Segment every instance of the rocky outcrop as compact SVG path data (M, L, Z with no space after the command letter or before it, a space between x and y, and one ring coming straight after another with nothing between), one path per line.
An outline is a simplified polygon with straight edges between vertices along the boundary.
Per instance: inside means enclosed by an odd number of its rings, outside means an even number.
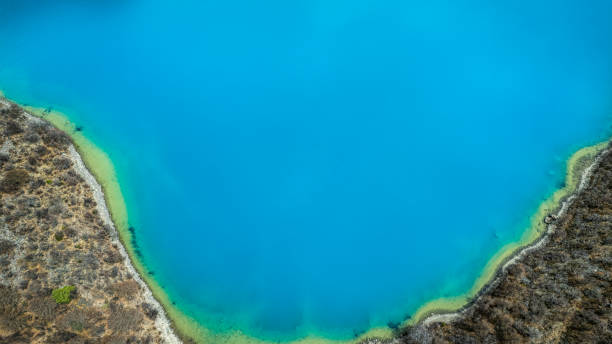
M422 343L591 343L612 343L612 154L606 150L587 181L586 187L578 193L562 216L545 218L546 223L554 227L546 241L535 249L518 257L515 262L499 272L498 278L472 304L446 322L423 322L416 326L403 329L395 340L405 344Z
M102 217L91 185L75 161L75 152L70 138L45 121L27 115L17 106L2 100L0 104L0 343L166 343L167 335L160 330L159 321L164 315L129 264L112 228Z

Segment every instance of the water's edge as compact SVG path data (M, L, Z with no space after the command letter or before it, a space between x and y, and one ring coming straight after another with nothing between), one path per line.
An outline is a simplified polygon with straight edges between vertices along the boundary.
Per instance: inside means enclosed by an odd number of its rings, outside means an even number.
M519 242L507 244L489 261L483 273L475 283L468 293L455 298L439 299L428 302L418 310L413 318L405 322L406 326L428 325L437 322L446 322L454 320L466 312L483 295L495 287L504 273L510 266L529 253L544 245L556 228L556 221L562 217L580 192L586 187L593 172L604 156L612 151L610 147L611 141L605 141L598 144L580 149L568 159L565 186L557 191L539 206L538 211L531 217L531 225ZM550 223L545 219L551 215Z
M148 272L145 266L137 259L128 222L127 206L121 192L114 166L108 155L88 139L69 119L65 114L52 110L27 106L23 106L30 114L45 119L70 136L76 148L75 154L93 176L92 190L96 190L96 183L100 188L100 194L105 202L97 202L108 211L118 233L118 238L135 270L164 310L171 331L162 331L168 344L180 341L175 335L185 342L210 343L244 343L263 344L268 342L248 335L238 330L229 333L217 334L199 324L173 304L167 294ZM544 219L550 214L561 215L574 198L575 194L583 188L591 173L608 145L607 141L596 145L580 149L567 160L565 186L557 191L539 206L538 210L531 218L531 225L527 228L519 241L506 244L488 261L481 275L467 293L455 297L435 299L424 304L407 320L400 327L434 322L451 320L462 313L493 285L501 273L517 258L542 244L555 226L545 224ZM370 328L370 330L356 338L348 340L333 340L311 334L292 343L309 344L381 342L393 342L394 330L387 327ZM8 101L0 90L0 100Z

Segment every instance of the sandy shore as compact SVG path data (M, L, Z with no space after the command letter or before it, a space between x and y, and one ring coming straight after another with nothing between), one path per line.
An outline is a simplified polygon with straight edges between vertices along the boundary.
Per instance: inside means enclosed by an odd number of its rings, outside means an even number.
M540 248L548 242L550 235L556 230L556 225L554 222L546 226L546 231L533 242L521 248L508 257L499 264L493 279L482 287L472 301L454 312L440 311L433 310L430 314L417 322L417 325L425 326L439 322L451 322L466 313L471 306L475 304L480 297L498 283L507 269L530 253ZM565 215L568 209L579 193L587 187L594 170L602 160L602 156L611 152L611 148L606 148L598 152L593 162L586 168L582 172L578 186L573 192L561 201L557 208L558 210L554 215L557 220Z
M145 291L146 300L153 305L160 315L156 320L156 326L161 333L166 343L180 343L181 341L173 331L172 324L162 306L157 300L134 266L119 238L119 234L113 221L105 200L105 196L101 186L89 170L75 147L72 144L69 148L70 158L74 164L76 170L92 189L99 213L104 222L111 230L111 241L119 247L125 265L136 280ZM550 234L554 232L556 228L555 223L550 223L542 234L529 244L517 250L497 264L496 271L492 279L479 289L474 298L456 311L448 311L432 309L426 316L419 320L417 324L425 326L439 322L451 322L466 312L479 298L496 284L507 269L528 254L538 249L548 242ZM609 152L609 148L598 152L592 163L582 171L577 185L572 193L563 198L557 204L555 215L558 218L562 217L575 199L577 194L587 186L594 169L600 163L602 155ZM386 342L390 340L372 338L365 341L371 343ZM31 121L39 121L38 117L26 113ZM0 97L0 103L6 104L10 103Z
M77 173L82 177L93 192L97 210L105 225L111 230L110 237L110 241L118 247L123 260L123 263L134 279L141 287L144 291L144 297L147 303L151 304L158 313L155 322L156 327L161 334L164 343L173 344L177 344L181 342L174 332L170 321L164 309L154 296L148 286L134 267L125 248L121 242L115 225L112 219L105 200L104 193L101 186L86 166L83 160L74 145L69 146L69 156ZM39 122L41 119L25 111L24 112L29 122ZM0 103L8 106L11 103L0 97Z
M95 200L97 204L97 209L105 224L112 230L111 235L111 242L119 247L124 263L134 278L145 291L145 297L148 303L152 304L154 308L158 311L160 316L155 319L156 326L161 333L164 341L169 344L181 343L172 329L170 320L167 317L163 308L155 298L146 284L133 266L129 257L124 247L119 240L118 234L106 205L104 195L100 185L87 168L73 145L69 146L70 157L74 165L75 170L83 177L88 185L92 188Z

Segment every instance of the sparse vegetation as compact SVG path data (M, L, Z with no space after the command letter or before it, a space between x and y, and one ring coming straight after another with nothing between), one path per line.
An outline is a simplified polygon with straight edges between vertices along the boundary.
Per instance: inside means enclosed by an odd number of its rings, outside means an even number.
M3 114L7 115L8 118L17 119L22 112L21 108L17 105L15 104L11 104L8 108L4 108L1 112Z
M48 297L35 297L28 302L28 310L31 312L43 322L47 322L51 321L55 319L57 315L57 309L58 307L56 302Z
M0 239L0 255L11 254L13 251L15 247L15 244L11 241L2 239L1 241Z
M71 238L75 238L77 236L77 232L73 227L67 226L68 227L63 227L63 231L66 236L67 237Z
M40 141L40 137L36 132L28 130L24 135L24 140L30 143L36 143Z
M61 176L60 175L60 180L72 186L77 184L82 181L82 178L76 174L76 173L71 170L66 173Z
M42 135L42 139L45 144L49 146L59 148L64 147L70 143L70 138L66 134L50 125L47 125Z
M49 213L53 215L59 215L63 212L65 208L64 207L63 201L60 197L56 197L51 200L49 208Z
M37 155L41 157L44 156L49 153L49 151L46 147L42 145L38 145L34 150Z
M4 177L0 183L0 192L9 193L14 193L20 190L25 184L29 182L30 178L28 172L22 169L15 169L7 172Z
M111 252L107 252L104 256L103 261L108 264L113 264L118 263L122 261L122 257L121 256L118 252L114 251L109 251Z
M0 219L6 231L0 235L0 343L106 343L107 339L119 343L158 343L162 341L153 321L158 315L155 307L142 305L142 288L131 278L116 245L110 239L111 228L102 221L91 189L75 169L67 149L71 139L44 120L29 121L18 106L8 107L0 103L0 146L4 146L0 154ZM50 286L59 287L53 291Z
M564 215L554 220L555 228L548 236L548 240L537 249L525 255L499 274L499 278L489 289L474 299L473 304L450 323L441 322L401 329L400 342L406 344L419 344L424 342L424 338L432 342L473 343L550 343L612 343L612 313L609 306L612 295L611 281L612 261L610 220L612 216L612 154L608 153L594 171L589 184L567 208Z
M26 326L26 322L24 316L24 310L20 308L21 302L21 296L12 288L4 285L0 285L0 333L4 332L13 333Z
M143 303L141 306L145 315L149 318L149 319L154 320L156 319L158 315L158 311L151 304L147 303Z
M69 168L72 166L72 162L70 159L63 157L59 158L53 159L53 164L56 168L60 170L64 170Z
M132 279L124 281L120 282L113 285L112 290L114 295L120 298L128 300L132 299L138 292L141 289L137 282Z
M13 121L8 121L5 131L6 135L9 136L15 135L23 132L23 129L17 122Z
M126 333L131 331L135 331L139 329L142 318L141 313L137 310L133 308L125 308L121 305L116 304L112 303L110 306L111 312L110 316L108 319L108 328L112 330L115 333Z
M97 322L101 320L101 313L93 308L74 308L69 311L57 321L60 328L71 331L80 332L84 330L88 330L93 328Z

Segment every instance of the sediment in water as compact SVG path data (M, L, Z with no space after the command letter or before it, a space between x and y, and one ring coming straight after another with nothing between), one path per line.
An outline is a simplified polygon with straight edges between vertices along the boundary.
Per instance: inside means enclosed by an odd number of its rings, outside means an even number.
M520 250L498 268L495 278L482 289L470 304L453 313L439 311L403 328L398 341L409 344L426 343L500 342L523 343L595 343L612 342L612 328L608 327L612 319L612 310L609 306L609 300L612 295L612 232L610 222L612 218L612 154L608 145L602 144L574 156L574 172L582 171L580 180L569 183L577 183L572 194L564 194L555 217L538 217L546 231L535 242ZM578 173L568 172L568 178L578 177Z
M28 111L53 123L56 127L70 135L76 146L73 158L81 157L87 167L84 171L91 171L96 179L90 176L93 181L92 188L99 184L99 196L106 202L98 202L109 207L101 212L106 210L116 227L125 251L135 269L146 283L154 296L163 306L178 333L184 341L240 343L266 343L266 341L251 337L238 330L220 334L214 333L186 315L171 302L168 296L152 277L148 274L144 265L137 259L132 241L132 235L129 230L127 207L123 198L112 162L106 154L87 139L68 119L65 115L55 111L31 107L26 107ZM538 211L532 216L531 225L525 232L520 241L508 244L501 249L487 264L482 274L467 293L456 297L433 300L420 307L402 327L411 327L419 323L429 324L438 321L452 320L470 305L494 283L496 279L514 260L542 243L546 238L546 227L543 220L546 215L557 212L560 217L571 200L574 193L581 189L581 180L588 178L589 170L593 168L597 156L605 148L606 142L598 145L582 149L576 153L568 160L566 184L539 207ZM389 341L396 341L393 330L382 327L372 329L359 337L348 341L333 341L320 336L312 335L294 342L303 344L318 343L345 343Z
M497 276L517 258L542 244L546 240L546 236L549 232L549 227L544 219L551 214L561 217L577 193L583 189L587 180L599 161L599 157L605 152L608 145L607 141L593 146L582 148L571 156L567 162L565 186L558 190L539 206L537 211L531 218L531 225L527 228L519 241L507 244L489 260L480 276L469 291L462 295L450 298L442 298L430 301L419 308L411 318L404 325L413 325L421 321L432 322L441 319L448 320L456 316L456 312L465 308L481 294L487 290L487 286L493 282Z

